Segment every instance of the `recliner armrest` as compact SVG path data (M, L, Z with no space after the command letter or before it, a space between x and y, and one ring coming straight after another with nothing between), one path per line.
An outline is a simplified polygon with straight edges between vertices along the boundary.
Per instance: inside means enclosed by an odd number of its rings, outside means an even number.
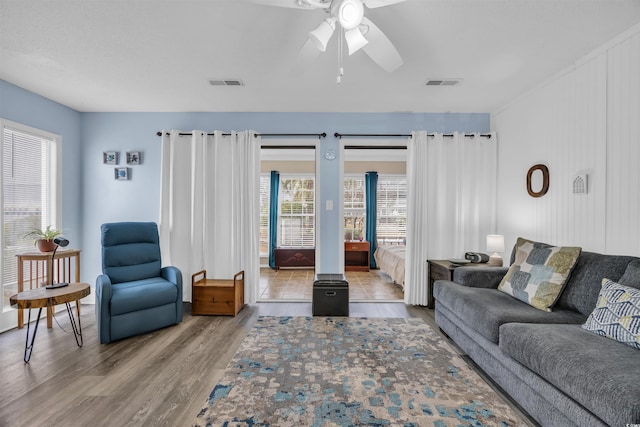
M96 292L95 311L97 326L99 333L99 339L100 343L108 343L111 341L110 330L110 326L111 316L109 310L112 293L112 285L111 280L108 275L102 274L97 277L96 282Z
M164 279L172 283L176 284L178 291L178 300L176 303L176 322L178 323L182 321L183 315L182 311L183 293L183 285L182 274L180 270L176 267L172 266L166 266L161 269L161 274Z
M507 272L509 268L507 267L459 267L454 270L453 275L453 281L461 285L469 287L486 288L497 288L500 282Z

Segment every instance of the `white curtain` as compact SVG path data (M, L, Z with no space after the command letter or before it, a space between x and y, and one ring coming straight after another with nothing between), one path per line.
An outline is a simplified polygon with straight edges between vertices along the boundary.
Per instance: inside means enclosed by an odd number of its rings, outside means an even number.
M206 268L208 279L230 279L241 270L245 270L245 302L255 303L259 273L259 180L260 136L255 137L253 131L232 132L225 135L218 131L211 135L199 130L185 136L180 136L180 131L163 132L162 146L160 236L163 265L174 265L182 270L184 286L184 301L191 301L191 275Z
M428 285L427 259L463 258L466 251L486 251L486 235L495 233L496 211L496 180L497 148L495 132L487 138L478 134L468 135L455 133L451 136L440 134L429 137L426 131L416 131L408 141L407 174L408 195L407 200L407 249L405 291L405 303L415 305L427 305Z

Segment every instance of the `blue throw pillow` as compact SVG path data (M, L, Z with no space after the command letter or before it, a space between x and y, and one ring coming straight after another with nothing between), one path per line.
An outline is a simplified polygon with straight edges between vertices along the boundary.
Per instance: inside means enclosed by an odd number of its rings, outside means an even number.
M615 340L640 350L640 289L625 286L603 278L603 284L594 310L589 316L583 327L584 329Z

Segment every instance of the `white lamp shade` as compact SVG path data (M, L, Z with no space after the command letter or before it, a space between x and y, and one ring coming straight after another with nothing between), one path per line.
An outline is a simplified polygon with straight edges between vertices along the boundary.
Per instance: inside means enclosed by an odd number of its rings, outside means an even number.
M332 36L335 29L335 18L328 18L321 23L317 28L309 33L309 38L314 44L321 52L325 52L328 43Z
M493 253L503 253L505 249L504 240L504 236L500 235L487 235L487 251Z
M356 52L367 44L369 42L364 37L358 28L354 28L345 32L345 37L348 47L348 54L351 55Z

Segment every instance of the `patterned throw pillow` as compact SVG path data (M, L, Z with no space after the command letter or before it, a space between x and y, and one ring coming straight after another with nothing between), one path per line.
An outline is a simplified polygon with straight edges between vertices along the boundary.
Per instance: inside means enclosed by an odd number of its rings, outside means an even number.
M558 299L571 272L581 252L581 247L556 247L543 243L535 242L518 237L515 248L515 260L499 285L498 289L538 309L549 311Z
M582 327L587 330L623 343L640 350L640 290L622 285L604 278L603 283L598 299L596 307Z

